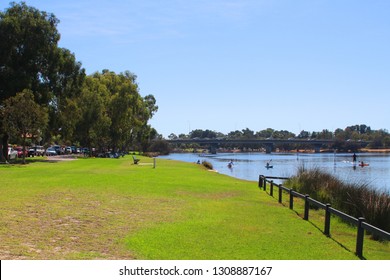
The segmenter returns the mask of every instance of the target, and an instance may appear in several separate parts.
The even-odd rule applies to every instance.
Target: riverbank
[[[72,161],[46,162],[33,162],[25,166],[15,165],[0,166],[2,181],[0,200],[2,223],[0,251],[0,259],[180,259],[184,260],[199,259],[241,260],[258,259],[307,259],[356,259],[352,248],[347,250],[332,239],[325,237],[317,228],[297,217],[296,213],[281,205],[273,198],[259,191],[256,183],[236,179],[213,172],[209,172],[201,165],[158,159],[156,169],[149,165],[134,165],[130,156],[118,159],[97,159],[89,158]],[[370,246],[367,255],[370,260],[383,258],[383,246],[369,241]],[[355,232],[342,229],[342,235],[354,238]],[[140,157],[142,163],[152,163],[152,158]]]
[[[373,149],[363,148],[365,149],[360,149],[360,152],[369,153],[390,153],[390,149]]]

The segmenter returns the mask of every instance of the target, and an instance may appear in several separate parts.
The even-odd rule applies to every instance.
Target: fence
[[[359,258],[363,258],[363,247],[365,230],[366,230],[386,240],[390,240],[390,233],[380,229],[370,224],[366,223],[364,217],[356,218],[346,214],[336,209],[331,207],[331,204],[325,204],[313,199],[308,195],[304,195],[291,189],[285,187],[281,184],[275,184],[272,179],[287,179],[289,178],[277,177],[266,177],[260,174],[258,185],[260,189],[267,190],[267,183],[269,183],[270,187],[269,195],[273,196],[274,187],[277,187],[279,189],[278,194],[278,199],[279,203],[283,203],[282,202],[283,191],[287,192],[289,196],[289,208],[293,210],[294,206],[294,197],[300,198],[304,200],[304,220],[309,220],[309,216],[310,206],[313,205],[317,207],[325,210],[324,234],[330,237],[330,232],[331,214],[339,217],[343,220],[348,222],[353,225],[357,226],[356,250],[355,253]]]

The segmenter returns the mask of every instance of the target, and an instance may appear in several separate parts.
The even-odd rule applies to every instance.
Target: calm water
[[[277,153],[273,154],[255,153],[222,153],[214,155],[206,155],[185,153],[183,154],[171,154],[167,156],[160,156],[164,158],[178,160],[188,162],[194,162],[206,160],[213,164],[214,169],[223,174],[246,180],[257,181],[260,174],[268,176],[278,176],[287,177],[296,174],[298,167],[303,166],[307,168],[317,167],[325,170],[335,175],[343,180],[353,182],[364,182],[369,184],[374,187],[390,191],[390,155],[381,153],[365,153],[357,154],[357,160],[362,161],[370,165],[363,167],[353,165],[352,160],[352,154],[300,154],[283,154]],[[273,168],[264,168],[268,161]],[[228,164],[232,159],[233,167],[229,169]]]

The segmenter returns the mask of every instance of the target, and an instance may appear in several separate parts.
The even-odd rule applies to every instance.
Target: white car
[[[45,151],[46,156],[53,156],[57,155],[57,153],[54,147],[49,147],[46,151],[46,153]]]
[[[11,160],[16,160],[18,156],[18,152],[12,148],[10,146],[8,149],[8,159]]]
[[[28,152],[28,155],[33,157],[36,156],[44,156],[45,152],[45,150],[43,146],[34,146],[30,147],[30,148]]]

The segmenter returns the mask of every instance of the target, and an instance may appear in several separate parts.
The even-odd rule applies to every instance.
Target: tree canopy
[[[168,137],[168,139],[194,139],[198,138],[203,139],[208,138],[212,139],[219,138],[230,140],[255,139],[262,140],[270,138],[282,140],[297,139],[308,140],[312,139],[327,140],[335,139],[335,143],[331,146],[323,148],[336,149],[343,151],[355,150],[361,146],[356,143],[363,141],[371,142],[368,147],[373,148],[390,148],[390,136],[389,132],[383,129],[373,130],[365,124],[348,126],[344,129],[338,128],[333,132],[326,129],[317,132],[315,131],[311,132],[303,130],[297,135],[286,130],[275,130],[271,128],[264,129],[257,132],[253,131],[248,128],[232,131],[226,134],[220,132],[209,130],[195,129],[187,134],[181,134],[178,136],[172,133]],[[285,144],[276,144],[275,147],[281,150],[293,150],[299,148],[305,148],[304,145],[283,143]],[[221,144],[220,147],[245,149],[246,148],[259,148],[259,145],[249,144],[235,144],[234,147],[229,144]],[[193,148],[194,144],[188,144]]]
[[[142,99],[136,81],[136,76],[128,71],[124,73],[117,74],[107,70],[103,70],[102,73],[97,72],[86,78],[78,103],[81,114],[79,120],[76,124],[76,133],[75,138],[81,145],[92,146],[104,149],[121,150],[140,145],[144,133],[150,134],[150,129],[147,125],[148,121],[157,110],[156,101],[153,95],[148,95]]]
[[[77,95],[85,75],[80,63],[76,61],[75,57],[69,50],[58,47],[60,36],[57,27],[59,21],[54,15],[26,5],[26,3],[22,2],[19,4],[11,3],[11,7],[0,13],[0,105],[4,104],[5,100],[27,89],[32,93],[37,104],[50,107],[50,123],[60,126],[61,108],[67,106],[66,98]],[[8,126],[0,124],[3,149],[3,154],[7,149],[7,144],[10,132],[4,129]]]

